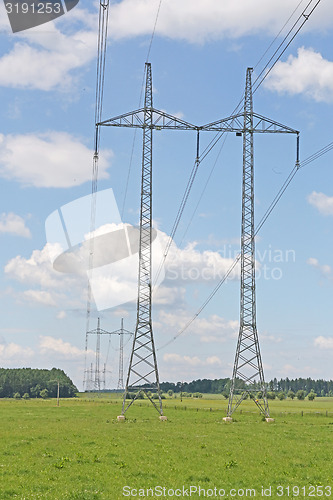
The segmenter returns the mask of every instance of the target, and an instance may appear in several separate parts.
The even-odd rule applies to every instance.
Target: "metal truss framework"
[[[141,128],[143,132],[143,144],[141,190],[140,231],[139,254],[139,270],[137,308],[137,318],[133,343],[125,389],[122,411],[122,416],[143,391],[162,417],[163,411],[152,325],[151,309],[152,305],[152,266],[151,262],[152,228],[152,152],[153,130],[169,129],[174,130],[198,130],[198,127],[178,118],[153,108],[152,89],[152,78],[151,63],[146,63],[145,107],[107,120],[97,124],[97,126],[108,126],[132,128]],[[136,392],[134,397],[126,406],[126,396],[129,391]],[[151,392],[158,393],[158,404],[153,400]]]
[[[255,238],[254,215],[254,154],[253,137],[254,133],[288,133],[297,135],[297,148],[296,163],[299,163],[298,153],[299,149],[299,132],[282,124],[253,112],[252,84],[251,80],[252,68],[248,68],[246,76],[246,86],[243,112],[225,119],[207,125],[201,129],[223,132],[235,132],[243,136],[243,166],[242,199],[241,250],[241,286],[240,309],[240,326],[232,377],[227,414],[229,418],[243,400],[249,395],[255,402],[259,409],[265,416],[269,418],[269,409],[267,400],[265,383],[256,322],[256,294],[255,271]],[[254,392],[261,391],[261,397],[255,397]],[[241,385],[241,389],[237,389],[237,385]],[[241,384],[237,384],[240,379]]]
[[[95,365],[95,371],[92,366],[88,371],[87,378],[87,386],[84,388],[87,390],[92,390],[101,391],[101,381],[100,358],[100,351],[101,335],[109,335],[110,340],[112,335],[119,335],[120,339],[119,369],[119,373],[118,384],[117,389],[124,389],[123,374],[123,343],[124,335],[133,335],[133,333],[123,328],[123,318],[121,321],[121,329],[111,332],[109,332],[100,328],[100,318],[98,318],[97,327],[96,329],[87,332],[87,335],[96,335],[96,342]],[[104,385],[105,383],[105,376],[106,368],[104,365],[103,375],[104,373]],[[89,374],[90,376],[90,381],[89,378]]]
[[[90,386],[88,390],[92,390],[101,391],[101,386],[100,355],[100,345],[101,335],[106,335],[104,334],[110,335],[110,332],[107,331],[100,328],[100,318],[98,318],[97,324],[97,328],[93,330],[87,332],[87,336],[90,335],[96,335],[96,341],[95,364],[95,371],[91,366],[90,375],[91,380],[89,382],[89,376],[87,379],[88,385]],[[85,389],[87,390],[87,385]]]
[[[117,389],[121,389],[122,390],[124,389],[123,366],[123,357],[124,339],[124,335],[133,335],[133,332],[127,331],[129,330],[124,329],[123,323],[123,317],[121,320],[121,329],[117,330],[110,333],[119,335],[119,371]]]
[[[199,165],[199,133],[210,131],[222,133],[233,132],[243,136],[243,172],[241,278],[241,310],[240,327],[228,407],[228,417],[232,414],[249,392],[249,388],[242,392],[239,399],[236,395],[236,382],[237,378],[254,387],[258,377],[264,401],[254,400],[265,416],[269,413],[256,325],[255,276],[254,214],[253,133],[282,133],[297,134],[297,163],[298,159],[299,132],[278,122],[253,112],[251,76],[252,68],[247,69],[244,111],[223,119],[201,126],[197,126],[161,111],[153,108],[151,64],[146,62],[146,83],[144,108],[123,114],[96,124],[98,126],[107,126],[143,129],[143,144],[139,259],[139,273],[137,311],[137,320],[122,409],[122,416],[143,390],[159,412],[163,416],[156,357],[151,320],[151,298],[152,291],[151,278],[152,192],[152,130],[192,130],[197,132],[197,161]],[[126,406],[126,394],[129,389],[136,390],[135,398]],[[159,408],[148,394],[151,389],[158,393]]]

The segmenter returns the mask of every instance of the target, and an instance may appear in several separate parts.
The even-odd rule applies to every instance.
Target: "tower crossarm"
[[[244,125],[244,112],[207,124],[203,126],[199,127],[200,131],[232,132],[239,133],[245,132]],[[272,132],[270,133],[282,133],[299,134],[299,131],[284,125],[276,121],[253,112],[253,121],[251,130],[245,130],[249,132],[262,133]]]
[[[177,130],[199,130],[199,127],[167,113],[163,111],[152,108],[149,110],[151,113],[151,123],[148,123],[144,116],[148,109],[143,108],[133,111],[117,116],[96,124],[98,126],[111,126],[118,127],[141,128],[143,129],[149,127],[158,130],[166,129]]]

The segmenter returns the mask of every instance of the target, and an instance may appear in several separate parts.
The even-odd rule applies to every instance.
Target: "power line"
[[[96,75],[95,115],[95,125],[94,148],[92,176],[92,194],[91,203],[90,226],[89,251],[89,271],[93,268],[94,248],[94,237],[96,213],[96,199],[98,183],[98,164],[99,158],[100,130],[98,124],[101,120],[103,103],[105,76],[105,70],[108,28],[109,0],[100,0],[98,28],[97,60]],[[90,328],[90,322],[92,295],[91,286],[88,278],[87,288],[86,325],[85,348],[85,365],[83,386],[85,386],[86,381],[87,365],[88,335]]]
[[[307,158],[294,166],[278,192],[261,219],[255,231],[255,236],[257,236],[263,226],[277,205],[298,171],[302,168],[308,165],[333,149],[333,141],[327,145],[311,155]],[[194,315],[178,333],[170,340],[157,349],[158,351],[166,347],[172,343],[189,328],[189,327],[202,312],[226,281],[235,268],[239,261],[242,254],[239,253],[223,277],[197,311]]]
[[[282,56],[295,38],[301,30],[319,4],[321,0],[317,0],[317,2],[310,12],[306,13],[307,10],[310,6],[314,0],[310,0],[310,1],[300,15],[297,20],[284,38],[263,69],[259,74],[254,82],[253,94],[254,94],[272,70],[278,61]],[[303,21],[301,23],[294,33],[293,32],[301,20]],[[273,60],[276,54],[278,54],[274,61],[272,65],[269,67],[270,64]],[[261,80],[259,81],[256,87],[255,85],[258,80]],[[259,78],[265,73],[262,79]],[[289,36],[291,38],[288,40]],[[283,45],[287,42],[285,46]],[[280,48],[282,50],[279,52]],[[269,68],[266,73],[267,68]]]
[[[197,159],[192,170],[179,208],[164,252],[155,277],[155,285],[165,262],[175,234],[177,230],[187,202],[199,167],[202,162],[216,146],[225,133],[226,132],[218,132],[213,138],[205,149]],[[260,73],[254,83],[255,84],[266,70],[276,54],[278,54],[269,70],[265,74],[253,91],[253,93],[258,89],[286,50],[295,38],[314,11],[319,4],[321,0],[318,0],[316,4],[308,14],[305,13],[314,0],[310,0],[307,5],[280,44],[278,48]],[[272,43],[261,58],[257,64],[258,65],[290,20],[304,0],[301,1],[288,19]],[[243,99],[243,95],[242,97],[232,114],[233,115],[239,111]],[[305,18],[294,34],[293,31],[302,18]],[[292,36],[282,51],[278,53],[291,34]],[[216,164],[223,148],[223,144],[215,161]],[[203,191],[199,198],[202,199]],[[204,190],[206,189],[207,183],[205,184]]]
[[[130,177],[132,171],[132,167],[134,154],[135,145],[136,141],[137,129],[135,129],[134,132],[130,158],[126,181],[123,201],[121,213],[121,219],[123,219],[124,212],[126,203],[129,183]],[[148,49],[146,59],[146,64],[149,60],[149,59],[158,21],[160,13],[162,2],[164,0],[160,0],[159,3],[152,32]],[[143,92],[145,84],[145,70],[143,73],[142,83],[139,100],[138,109],[142,108],[141,107],[143,96]]]
[[[287,20],[283,26],[277,34],[273,40],[265,51],[259,60],[254,67],[255,70],[256,68],[264,58],[274,44],[277,40],[283,31],[286,26],[287,26],[289,22],[292,18],[302,3],[304,3],[305,0],[301,0],[297,6]]]

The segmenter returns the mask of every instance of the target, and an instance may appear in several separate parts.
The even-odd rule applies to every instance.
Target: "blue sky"
[[[59,207],[90,194],[93,150],[98,2],[81,1],[77,7],[57,21],[13,35],[2,4],[0,11],[0,94],[1,98],[0,165],[2,204],[0,224],[2,320],[0,330],[0,366],[62,367],[81,389],[83,380],[87,284],[80,278],[54,271],[46,244],[45,219]],[[165,279],[154,295],[154,329],[161,380],[175,381],[231,376],[238,330],[239,312],[239,280],[237,274],[222,287],[196,321],[175,341],[163,346],[175,336],[200,307],[239,250],[241,205],[242,139],[230,134],[223,145],[221,140],[200,167],[165,267]],[[332,245],[333,189],[332,151],[300,170],[257,237],[257,321],[266,378],[297,376],[332,379],[333,334],[331,316],[333,274]],[[151,51],[155,107],[199,126],[230,115],[243,96],[246,68],[253,67],[255,78],[308,2],[296,0],[241,0],[237,2],[162,0]],[[254,96],[254,111],[300,131],[301,161],[332,141],[331,122],[333,98],[333,57],[332,50],[333,6],[323,0]],[[125,0],[111,2],[103,114],[104,120],[138,108],[146,59],[159,1]],[[154,221],[163,245],[170,233],[195,157],[197,140],[193,132],[163,131],[154,133]],[[99,190],[112,188],[120,212],[124,205],[123,223],[138,224],[142,135],[127,129],[103,128],[101,134]],[[255,157],[256,221],[258,222],[295,164],[295,137],[276,134],[255,136]],[[122,316],[127,329],[134,329],[136,306],[134,301],[105,310],[92,312],[91,328],[95,328],[98,314],[105,331],[118,330]],[[116,386],[118,374],[118,337],[113,337],[108,359],[107,385]],[[201,152],[213,136],[208,133],[201,136]],[[88,362],[93,361],[94,341],[89,342]],[[133,144],[133,155],[126,198],[125,189]],[[102,363],[107,353],[107,337],[102,344]],[[126,341],[125,363],[129,355],[130,341]]]

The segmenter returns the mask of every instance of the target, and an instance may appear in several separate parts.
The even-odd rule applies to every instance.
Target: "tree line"
[[[0,368],[0,398],[9,398],[13,397],[17,398],[24,397],[25,399],[34,398],[57,397],[58,383],[59,382],[60,397],[65,398],[74,397],[78,391],[77,387],[73,383],[71,379],[67,376],[63,370],[55,368],[50,370],[44,369],[34,369],[30,368],[10,369]]]
[[[278,380],[275,378],[266,383],[267,391],[278,394],[284,393],[286,396],[290,391],[296,394],[299,391],[304,391],[305,395],[310,393],[314,393],[318,396],[329,396],[333,397],[333,380],[327,381],[322,379],[316,380],[309,378],[301,378],[291,379],[287,378]],[[160,385],[162,391],[167,393],[170,389],[175,393],[185,392],[194,393],[229,394],[231,381],[228,377],[221,379],[200,379],[189,382],[179,382],[175,383],[167,382],[162,382]],[[245,384],[241,379],[236,379],[236,389],[247,389]],[[259,384],[255,384],[254,389],[260,390]]]

